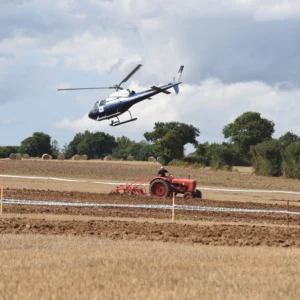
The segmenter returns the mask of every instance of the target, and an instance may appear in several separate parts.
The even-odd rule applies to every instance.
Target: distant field
[[[4,160],[0,160],[0,174],[23,175],[60,177],[65,178],[73,178],[101,180],[129,181],[133,181],[139,178],[149,179],[156,175],[160,165],[149,162],[131,162],[83,161],[61,161],[24,160],[18,161]],[[251,169],[243,167],[234,167],[235,172],[215,171],[204,169],[198,169],[179,167],[167,167],[168,171],[176,177],[180,177],[187,178],[190,174],[190,177],[197,180],[198,184],[202,186],[223,187],[245,188],[260,189],[300,191],[300,181],[284,178],[276,178],[252,175]]]

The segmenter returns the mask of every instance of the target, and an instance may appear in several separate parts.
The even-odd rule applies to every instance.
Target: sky
[[[75,134],[86,130],[106,132],[116,137],[124,135],[135,141],[143,141],[145,132],[153,130],[155,122],[177,121],[192,125],[200,129],[199,143],[225,141],[222,128],[244,112],[255,111],[275,123],[275,139],[289,130],[300,136],[300,2],[296,0],[87,0],[0,0],[0,146],[17,145],[37,131],[49,134],[61,147],[72,140]],[[118,83],[138,64],[144,65],[123,87],[141,91],[152,86],[171,82],[180,65],[185,65],[179,94],[161,94],[133,106],[130,111],[139,120],[117,127],[110,127],[108,121],[97,122],[89,119],[87,115],[97,100],[106,99],[112,90],[100,90],[58,92],[57,88],[107,86]],[[120,119],[126,120],[128,115],[122,115]]]

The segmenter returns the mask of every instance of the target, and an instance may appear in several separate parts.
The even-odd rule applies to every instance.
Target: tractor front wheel
[[[196,198],[198,198],[202,199],[202,192],[200,190],[196,190],[195,195]]]
[[[191,192],[186,192],[183,197],[185,200],[189,200],[195,197],[193,195]]]
[[[164,197],[169,197],[169,196],[171,193],[171,188],[170,184],[166,180],[160,179],[156,179],[152,181],[150,185],[150,194],[151,196]]]

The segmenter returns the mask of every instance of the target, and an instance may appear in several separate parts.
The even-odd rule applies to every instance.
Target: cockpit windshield
[[[94,109],[99,109],[97,108],[106,104],[106,100],[100,100],[102,101],[97,101],[94,105]]]

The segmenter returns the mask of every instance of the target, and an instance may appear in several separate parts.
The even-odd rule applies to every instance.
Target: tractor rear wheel
[[[151,182],[149,190],[150,190],[150,194],[151,196],[164,197],[169,197],[171,193],[171,187],[168,181],[161,179],[156,179]]]
[[[185,200],[189,200],[195,197],[193,195],[191,192],[186,192],[183,197]]]

